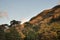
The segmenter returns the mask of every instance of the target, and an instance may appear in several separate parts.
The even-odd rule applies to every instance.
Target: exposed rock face
[[[58,5],[48,10],[45,10],[36,16],[32,18],[31,17],[30,23],[33,24],[46,23],[50,23],[52,19],[58,20],[56,19],[60,20],[60,5]]]

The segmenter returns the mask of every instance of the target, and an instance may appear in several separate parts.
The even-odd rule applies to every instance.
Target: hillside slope
[[[22,24],[21,25],[21,21],[18,21],[14,20],[10,21],[10,25],[6,24],[4,24],[0,25],[0,40],[60,40],[60,5],[58,5],[50,9],[46,10],[43,11],[36,16],[31,18],[29,21]]]
[[[46,10],[45,10],[36,16],[32,18],[31,17],[30,23],[34,24],[43,23],[49,23],[53,20],[52,19],[59,21],[57,20],[60,20],[60,5],[58,5],[50,9]]]

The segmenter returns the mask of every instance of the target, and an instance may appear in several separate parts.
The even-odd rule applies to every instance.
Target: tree
[[[10,26],[9,27],[15,26],[20,24],[22,22],[20,21],[13,20],[10,22]]]
[[[10,32],[6,32],[6,36],[5,34],[6,40],[21,40],[20,37],[19,33],[17,31],[14,27],[11,27],[10,30]]]
[[[5,32],[4,31],[5,27],[2,25],[0,25],[0,40],[5,40]]]

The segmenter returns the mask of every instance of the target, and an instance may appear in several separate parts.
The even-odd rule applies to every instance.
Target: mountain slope
[[[32,18],[31,17],[30,23],[34,24],[43,23],[48,23],[52,21],[52,19],[58,20],[56,19],[60,20],[60,5],[58,5],[48,10],[45,10],[36,16]]]
[[[21,25],[21,21],[18,21],[14,20],[10,21],[10,25],[6,24],[4,24],[0,25],[0,36],[1,34],[0,39],[3,40],[60,40],[60,5],[58,5],[50,9],[46,10],[43,11],[36,16],[32,18],[31,19],[31,20],[22,24]],[[7,27],[8,27],[8,28],[7,29]]]

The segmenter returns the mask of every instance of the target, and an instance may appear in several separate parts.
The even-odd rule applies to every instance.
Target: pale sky
[[[8,23],[8,25],[10,21],[14,19],[17,20],[21,21],[25,21],[30,19],[34,16],[41,12],[41,11],[46,9],[51,8],[57,5],[58,1],[59,0],[0,0],[0,12],[6,13],[9,15],[1,18],[0,16],[0,24],[3,24]],[[0,14],[1,14],[2,13],[0,13]]]

